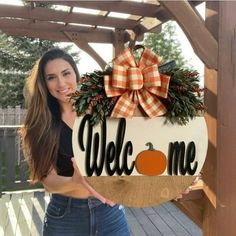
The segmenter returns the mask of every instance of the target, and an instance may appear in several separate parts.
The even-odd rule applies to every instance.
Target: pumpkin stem
[[[146,143],[146,146],[149,146],[148,150],[153,150],[151,151],[155,150],[153,144],[150,142]]]

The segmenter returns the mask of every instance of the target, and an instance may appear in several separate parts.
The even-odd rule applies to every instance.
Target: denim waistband
[[[58,194],[52,194],[51,197],[51,201],[64,206],[73,207],[90,207],[90,208],[99,206],[99,205],[103,204],[100,200],[92,196],[84,199],[75,198],[62,195]]]

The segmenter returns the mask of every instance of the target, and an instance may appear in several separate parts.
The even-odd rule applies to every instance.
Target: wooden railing
[[[45,210],[50,199],[50,195],[46,192],[42,190],[38,190],[34,191],[18,191],[4,194],[0,200],[0,236],[38,236],[42,235],[42,226],[44,219]],[[131,232],[133,236],[149,236],[153,235],[172,236],[176,235],[187,236],[202,236],[202,230],[196,225],[177,208],[170,202],[163,203],[164,204],[147,208],[132,208],[126,207],[125,209],[128,222]]]

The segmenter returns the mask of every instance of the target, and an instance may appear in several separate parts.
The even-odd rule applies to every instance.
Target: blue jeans
[[[111,207],[103,203],[97,199],[93,197],[89,197],[88,199],[78,199],[64,196],[57,194],[52,194],[52,197],[47,208],[44,221],[43,230],[43,236],[130,236],[130,233],[123,205],[116,205]]]

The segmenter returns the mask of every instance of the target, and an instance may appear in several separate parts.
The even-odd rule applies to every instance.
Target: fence
[[[9,106],[6,108],[0,108],[0,197],[3,191],[20,190],[38,187],[42,187],[38,185],[36,186],[31,186],[28,181],[28,176],[29,176],[27,163],[24,159],[22,151],[20,145],[20,139],[17,133],[18,129],[23,122],[24,117],[27,109],[22,109],[19,105],[14,108]]]
[[[14,125],[18,125],[22,124],[26,110],[27,109],[23,109],[19,106],[17,106],[14,108],[9,106],[6,108],[1,108],[0,106],[0,126],[2,126],[9,125],[7,126]]]
[[[38,187],[40,186],[31,186],[28,181],[28,175],[29,175],[27,163],[24,159],[23,154],[20,147],[20,139],[17,133],[19,126],[2,126],[0,129],[0,197],[3,190],[4,191],[20,190]]]

